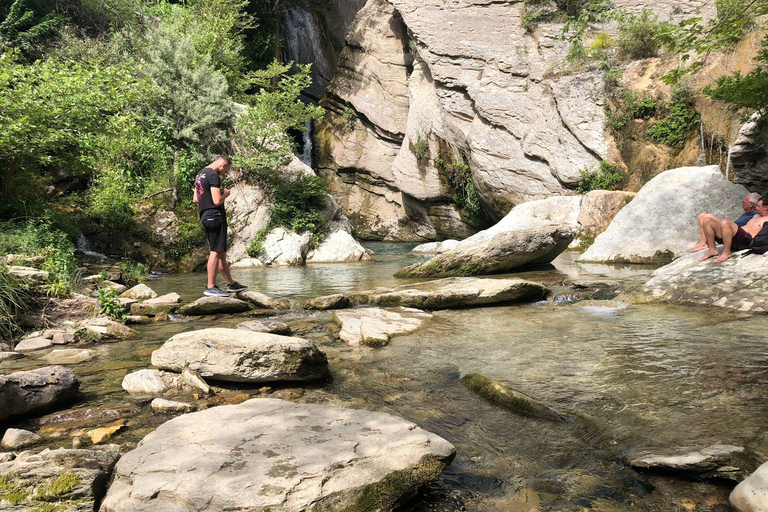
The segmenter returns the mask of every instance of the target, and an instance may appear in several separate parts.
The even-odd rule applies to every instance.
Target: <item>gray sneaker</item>
[[[230,297],[230,294],[223,291],[216,286],[214,286],[206,289],[204,293],[205,296],[226,297]]]
[[[249,288],[235,281],[230,286],[229,284],[226,291],[231,293],[235,293],[247,290]]]

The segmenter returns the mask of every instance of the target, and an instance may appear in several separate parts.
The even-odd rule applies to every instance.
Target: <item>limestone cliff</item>
[[[521,202],[572,192],[580,178],[580,170],[604,160],[621,162],[614,140],[605,133],[601,71],[562,72],[568,44],[560,39],[562,24],[543,23],[531,33],[523,27],[524,2],[494,0],[369,0],[354,20],[338,61],[338,68],[322,102],[328,111],[317,132],[319,169],[360,238],[392,240],[430,240],[467,237],[483,226],[457,205],[455,176],[450,173],[465,165],[483,209],[496,221]],[[709,16],[713,7],[704,1],[652,3],[619,1],[613,3],[632,12],[649,7],[663,19],[678,20],[695,15]]]

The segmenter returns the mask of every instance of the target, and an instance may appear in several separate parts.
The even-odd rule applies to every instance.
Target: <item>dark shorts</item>
[[[210,246],[210,250],[214,252],[227,252],[227,234],[228,228],[225,215],[217,212],[212,214],[204,214],[201,220],[208,241]]]
[[[731,251],[738,251],[743,250],[749,248],[752,240],[752,236],[743,229],[740,226],[737,231],[732,240]],[[716,243],[723,244],[722,239],[716,238]]]

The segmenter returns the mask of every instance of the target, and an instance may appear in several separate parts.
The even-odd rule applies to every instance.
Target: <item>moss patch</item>
[[[26,500],[27,494],[18,482],[6,476],[0,476],[0,500],[7,501],[12,504],[17,504]]]
[[[71,493],[80,482],[80,478],[77,474],[64,472],[54,479],[38,487],[35,496],[35,500],[48,501],[60,501],[62,498]]]

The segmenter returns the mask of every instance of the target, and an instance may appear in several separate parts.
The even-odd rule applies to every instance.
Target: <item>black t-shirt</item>
[[[209,217],[219,211],[224,216],[224,204],[219,205],[215,205],[212,198],[211,188],[222,188],[220,176],[215,171],[210,168],[206,167],[199,172],[195,180],[195,187],[198,197],[198,206],[201,219],[204,216]]]

